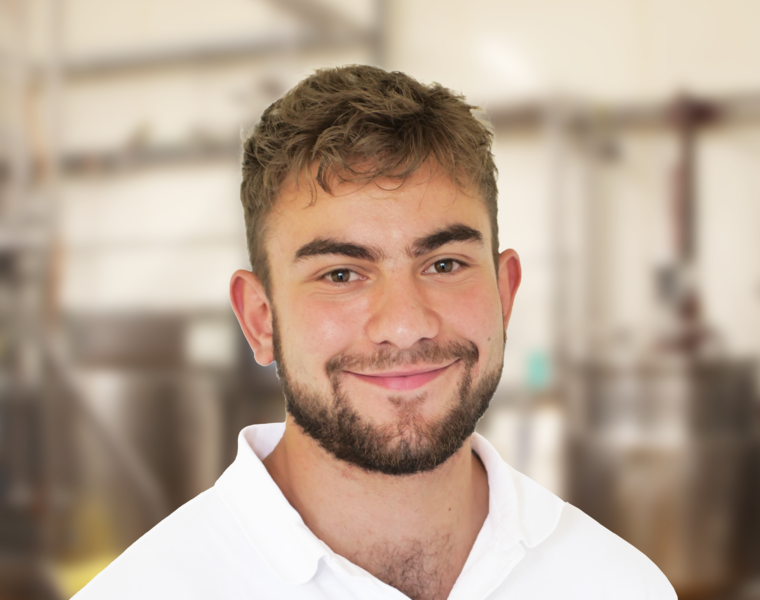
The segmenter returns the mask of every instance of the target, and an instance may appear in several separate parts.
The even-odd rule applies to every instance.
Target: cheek
[[[441,305],[445,315],[444,320],[459,335],[477,344],[481,349],[492,344],[494,339],[500,339],[500,330],[503,326],[500,299],[497,292],[488,288],[482,289],[471,287],[466,294],[459,294],[449,297]]]
[[[361,301],[347,302],[339,302],[328,299],[311,299],[292,307],[290,313],[292,321],[289,328],[290,339],[296,340],[297,347],[293,350],[304,360],[312,360],[319,363],[324,363],[331,358],[355,345],[356,339],[362,335],[366,313],[366,303]]]
[[[464,297],[460,295],[450,300],[446,305],[446,314],[444,318],[449,324],[449,329],[455,337],[475,343],[478,348],[480,356],[479,363],[473,373],[476,378],[484,371],[490,371],[503,360],[503,322],[500,299],[497,291],[488,289],[479,289],[472,287]]]

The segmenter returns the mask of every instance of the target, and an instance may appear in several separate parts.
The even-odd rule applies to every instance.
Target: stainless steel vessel
[[[625,366],[600,363],[585,364],[572,370],[569,398],[570,501],[647,554],[666,574],[682,598],[708,597],[730,588],[757,566],[760,529],[757,522],[758,490],[758,438],[753,366],[749,363],[675,355],[665,355]]]

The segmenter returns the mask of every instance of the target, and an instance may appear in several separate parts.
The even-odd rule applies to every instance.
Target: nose
[[[408,349],[422,339],[433,339],[438,335],[441,325],[440,315],[432,307],[429,296],[422,283],[418,282],[412,277],[392,277],[382,283],[376,291],[377,297],[367,327],[368,338],[375,344],[389,343],[400,349]]]

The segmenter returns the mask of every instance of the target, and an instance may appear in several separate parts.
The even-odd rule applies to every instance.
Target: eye
[[[328,279],[331,282],[340,284],[344,283],[348,283],[359,279],[359,275],[355,272],[349,269],[336,269],[324,275],[324,278]]]
[[[454,259],[445,258],[434,261],[424,272],[426,274],[444,274],[461,269],[464,265],[461,262]]]

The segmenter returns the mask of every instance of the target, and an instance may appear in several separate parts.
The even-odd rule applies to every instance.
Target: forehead
[[[443,173],[424,166],[404,181],[382,178],[366,183],[335,183],[329,193],[311,181],[286,181],[269,218],[267,244],[271,259],[278,255],[286,255],[301,245],[319,237],[329,237],[382,246],[392,251],[396,247],[401,248],[411,240],[451,224],[462,223],[480,231],[488,248],[491,235],[487,210],[480,194],[468,189],[463,189]]]

